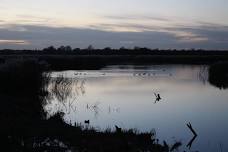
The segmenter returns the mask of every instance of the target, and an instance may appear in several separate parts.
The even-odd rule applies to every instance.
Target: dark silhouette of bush
[[[220,89],[224,89],[228,88],[228,62],[218,62],[218,63],[211,65],[209,69],[209,82],[213,85],[220,88]]]
[[[29,60],[25,60],[19,59],[21,60],[11,60],[1,65],[0,66],[0,80],[1,86],[0,88],[1,92],[20,95],[20,94],[24,95],[24,93],[31,94],[37,94],[43,82],[43,71],[48,69],[48,65],[44,62],[40,62],[37,60],[27,59]]]

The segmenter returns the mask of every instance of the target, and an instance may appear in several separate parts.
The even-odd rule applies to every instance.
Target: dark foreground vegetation
[[[173,151],[182,145],[178,142],[173,145],[168,145],[165,141],[159,144],[154,132],[142,133],[132,130],[123,130],[117,127],[113,131],[109,129],[103,132],[96,130],[91,127],[86,127],[76,124],[70,125],[65,123],[63,119],[64,113],[60,112],[49,118],[42,107],[46,104],[44,98],[48,96],[48,94],[45,89],[49,80],[49,75],[42,72],[48,73],[48,64],[46,64],[37,60],[14,60],[0,65],[0,97],[1,101],[0,112],[0,122],[1,120],[0,130],[1,150],[16,152],[29,151],[46,151],[50,152],[57,151],[84,151],[92,152],[115,151],[140,151],[163,152]]]

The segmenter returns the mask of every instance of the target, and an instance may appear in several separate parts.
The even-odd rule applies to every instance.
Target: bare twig
[[[197,134],[193,128],[190,122],[187,124],[187,126],[193,134],[195,136],[197,136]]]
[[[194,136],[189,142],[187,145],[187,146],[190,150],[193,143],[197,136]]]

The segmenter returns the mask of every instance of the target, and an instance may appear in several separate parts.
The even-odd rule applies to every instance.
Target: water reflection
[[[196,132],[193,128],[190,122],[187,124],[187,126],[192,133],[193,134],[193,138],[188,142],[187,146],[189,149],[190,150],[194,141],[195,141],[196,137],[198,136]]]
[[[46,98],[46,103],[45,110],[48,111],[49,116],[53,115],[58,112],[63,112],[67,114],[74,113],[76,112],[77,108],[75,104],[76,103],[79,96],[83,96],[86,92],[85,91],[85,86],[86,80],[84,79],[71,78],[67,78],[62,75],[58,75],[57,77],[53,77],[50,82],[48,87],[47,90],[49,92],[47,97]]]
[[[110,106],[108,108],[108,114],[116,113],[120,113],[120,108],[114,108]]]
[[[161,65],[163,66],[149,66],[145,68],[141,67],[121,67],[115,66],[107,67],[101,70],[81,71],[73,71],[53,72],[51,81],[48,88],[51,97],[48,98],[48,104],[43,108],[51,115],[59,111],[65,112],[64,120],[69,123],[83,123],[89,120],[89,125],[102,130],[108,128],[113,128],[117,126],[120,128],[136,128],[142,131],[147,131],[153,128],[158,132],[158,138],[167,141],[168,143],[180,141],[185,145],[181,147],[181,151],[197,150],[204,151],[212,150],[210,151],[218,151],[219,141],[223,144],[228,144],[228,133],[225,128],[228,128],[227,117],[226,119],[228,105],[227,101],[228,95],[226,90],[220,90],[212,86],[208,82],[208,66],[203,66]],[[197,129],[199,136],[198,138],[189,135],[185,125],[188,121],[192,122]],[[173,149],[178,148],[180,145],[173,145]],[[228,147],[222,147],[226,150]]]
[[[193,136],[191,140],[190,140],[186,146],[186,148],[187,146],[190,151],[192,146],[192,145],[195,140],[197,136]]]
[[[73,84],[74,82],[73,80],[68,78],[63,78],[65,77],[61,76],[59,77],[58,77],[54,79],[51,80],[53,81],[51,86],[50,87],[51,90],[49,91],[51,94],[51,96],[56,97],[59,102],[64,103],[66,102],[67,98],[72,98],[73,96],[72,90],[73,88],[72,82]]]
[[[96,118],[97,118],[99,114],[100,109],[99,108],[99,104],[101,103],[97,102],[95,103],[90,105],[88,104],[86,105],[86,109],[90,111],[94,112],[95,119]]]
[[[201,66],[203,67],[199,68],[198,77],[199,80],[204,84],[206,84],[208,81],[208,67],[206,66]]]

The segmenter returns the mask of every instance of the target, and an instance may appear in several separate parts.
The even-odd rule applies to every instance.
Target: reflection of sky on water
[[[108,127],[113,128],[117,125],[123,128],[137,128],[141,131],[148,131],[155,129],[160,140],[164,139],[170,142],[177,140],[181,140],[185,145],[193,136],[186,126],[186,122],[191,122],[193,126],[199,134],[194,144],[193,142],[192,150],[208,151],[218,151],[221,143],[225,151],[227,150],[228,132],[226,129],[228,128],[227,117],[228,97],[227,90],[220,90],[212,86],[207,81],[207,67],[201,66],[161,65],[163,66],[150,66],[148,69],[128,67],[124,69],[116,66],[96,71],[69,71],[52,73],[53,78],[61,74],[64,77],[73,78],[74,81],[77,81],[77,85],[72,85],[73,96],[66,98],[64,104],[57,101],[56,98],[51,99],[45,108],[52,114],[58,110],[66,111],[65,120],[72,123],[77,122],[82,123],[89,118],[91,125],[103,129]],[[155,98],[154,93],[160,93],[162,100],[154,104]],[[81,93],[80,85],[84,80],[84,93]]]

